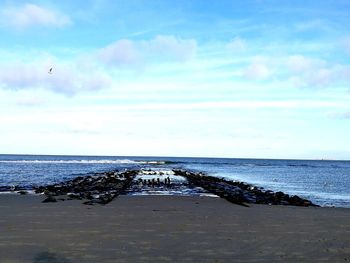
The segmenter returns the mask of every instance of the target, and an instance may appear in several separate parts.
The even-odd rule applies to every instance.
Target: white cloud
[[[168,59],[173,59],[183,61],[190,59],[195,55],[197,47],[197,42],[193,39],[185,39],[177,38],[173,36],[165,35],[158,35],[153,40],[147,41],[142,43],[146,50],[149,50],[153,56],[162,57]]]
[[[262,80],[266,79],[271,76],[271,71],[266,64],[265,64],[261,62],[253,62],[244,72],[244,77],[248,78],[246,79],[257,80]]]
[[[99,56],[102,61],[107,64],[122,66],[132,65],[133,64],[137,63],[140,59],[140,55],[134,42],[131,41],[126,39],[122,39],[104,48],[99,51]]]
[[[273,76],[275,80],[284,81],[294,87],[301,88],[333,88],[348,87],[350,80],[350,65],[336,63],[322,59],[304,56],[304,55],[297,54],[295,55],[276,57],[255,57],[250,65],[244,69],[241,75],[247,79],[256,81],[269,79]]]
[[[346,66],[342,68],[340,74],[341,78],[345,79],[346,81],[350,81],[350,66]]]
[[[312,58],[299,55],[294,55],[287,58],[286,62],[288,70],[289,70],[288,74],[290,74],[289,80],[294,86],[299,87],[303,87],[318,88],[334,86],[334,85],[346,83],[350,80],[347,76],[348,74],[348,66],[341,64],[331,64],[325,60]]]
[[[1,14],[1,23],[7,25],[20,29],[38,25],[47,27],[51,26],[56,27],[61,27],[72,23],[69,17],[55,10],[43,7],[33,4],[26,4],[19,7],[6,7],[2,9]]]
[[[350,37],[349,37],[344,40],[343,41],[343,47],[344,47],[346,52],[350,55]]]
[[[146,41],[134,41],[126,39],[119,40],[102,49],[98,53],[98,57],[102,62],[110,65],[126,67],[138,67],[141,65],[150,64],[161,61],[174,62],[181,62],[189,60],[195,56],[197,47],[197,42],[192,39],[182,39],[171,36],[166,36],[157,36],[153,39]]]
[[[293,76],[290,79],[295,86],[302,87],[308,86],[313,87],[321,87],[328,86],[332,81],[336,72],[327,65],[326,61],[319,59],[315,59],[306,57],[302,55],[293,55],[287,58],[287,65],[290,72]]]
[[[350,111],[346,111],[348,112],[337,112],[331,113],[328,115],[330,118],[337,119],[350,119]]]
[[[310,71],[315,69],[319,69],[323,67],[326,67],[327,65],[326,61],[319,59],[309,58],[302,55],[292,55],[287,58],[287,64],[288,68],[291,72],[298,73],[302,73],[306,71]]]
[[[226,46],[227,49],[232,52],[237,53],[242,52],[246,50],[247,46],[245,41],[239,37],[236,37],[230,41]]]
[[[310,75],[307,75],[306,78],[307,82],[312,85],[315,86],[319,87],[328,86],[332,83],[333,83],[333,79],[336,77],[337,73],[337,72],[331,69],[323,68],[310,72]]]
[[[17,99],[17,105],[21,106],[30,107],[39,106],[44,104],[45,102],[42,98],[36,97],[21,97]]]
[[[304,71],[310,69],[312,62],[308,59],[301,55],[292,55],[294,56],[290,56],[287,61],[287,64],[289,68],[292,72],[299,73]]]
[[[112,80],[107,74],[96,69],[94,69],[94,73],[79,70],[75,65],[68,65],[64,63],[53,63],[53,69],[52,74],[47,73],[52,64],[48,67],[47,62],[36,62],[30,63],[18,62],[10,65],[0,65],[0,87],[8,89],[34,89],[39,88],[51,90],[57,93],[60,93],[68,95],[72,95],[78,92],[97,90],[107,88],[112,85]]]

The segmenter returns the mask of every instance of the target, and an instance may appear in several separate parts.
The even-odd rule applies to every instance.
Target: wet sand
[[[97,205],[93,206],[81,205],[82,201],[68,201],[53,203],[41,203],[44,197],[34,196],[0,195],[0,263],[28,262],[32,263],[111,262],[288,262],[343,262],[350,261],[350,209],[334,208],[298,207],[252,205],[248,208],[232,204],[220,198],[204,197],[148,196],[121,196],[105,206]]]

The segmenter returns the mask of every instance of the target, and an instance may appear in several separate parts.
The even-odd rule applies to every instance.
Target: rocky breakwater
[[[282,192],[265,191],[264,189],[248,184],[240,182],[225,180],[226,179],[209,176],[203,173],[196,173],[183,170],[174,170],[175,175],[183,176],[192,184],[200,187],[233,203],[245,206],[249,203],[258,204],[283,205],[302,206],[317,206],[310,201],[299,197],[295,195],[291,196]]]
[[[42,186],[35,188],[35,192],[44,194],[48,197],[42,202],[53,202],[76,199],[85,200],[84,204],[90,205],[97,204],[106,204],[110,202],[119,195],[125,192],[126,189],[130,187],[135,176],[137,175],[138,171],[134,170],[129,170],[122,172],[114,171],[102,173],[96,173],[92,175],[84,176],[85,177],[80,176],[72,180],[52,185]]]

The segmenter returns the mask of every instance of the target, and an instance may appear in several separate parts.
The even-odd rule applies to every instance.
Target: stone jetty
[[[103,173],[98,173],[86,176],[80,176],[72,180],[52,185],[42,186],[35,188],[35,192],[44,194],[48,197],[42,202],[55,202],[58,200],[62,201],[67,200],[76,199],[85,200],[84,204],[90,205],[97,204],[106,204],[112,201],[116,197],[124,192],[131,185],[134,178],[138,172],[137,170],[129,170],[122,172],[114,171]]]
[[[197,173],[184,170],[173,170],[175,174],[186,178],[190,183],[201,187],[216,195],[217,195],[233,203],[245,206],[249,203],[259,204],[280,205],[305,206],[317,206],[310,201],[299,197],[295,195],[291,196],[282,192],[275,192],[267,190],[266,191],[261,188],[242,182],[232,181],[207,175],[203,173]]]
[[[129,193],[145,190],[147,192],[150,188],[165,191],[175,190],[180,193],[183,189],[193,189],[198,188],[202,189],[203,193],[211,193],[227,200],[232,203],[244,206],[251,204],[286,205],[299,206],[317,206],[310,201],[299,197],[295,195],[291,196],[282,192],[274,192],[245,183],[241,182],[227,180],[223,178],[214,177],[200,172],[195,172],[179,169],[170,170],[170,175],[181,177],[183,180],[178,183],[172,183],[169,175],[156,171],[146,171],[141,169],[139,170],[113,171],[102,173],[97,173],[85,176],[80,176],[72,180],[52,185],[42,186],[35,188],[35,192],[44,194],[48,197],[42,202],[53,202],[77,199],[83,200],[83,204],[90,205],[99,204],[103,205],[110,202],[119,195]],[[145,175],[148,176],[147,180],[141,177]]]

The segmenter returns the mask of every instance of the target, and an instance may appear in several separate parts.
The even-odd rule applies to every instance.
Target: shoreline
[[[41,203],[45,196],[27,195],[0,195],[0,207],[2,214],[0,221],[2,235],[0,237],[0,254],[3,261],[12,263],[25,262],[57,262],[64,263],[83,262],[194,262],[232,262],[232,258],[238,261],[257,261],[304,262],[317,261],[342,262],[350,259],[350,210],[345,208],[306,207],[260,205],[252,204],[249,208],[233,204],[221,198],[177,196],[134,196],[122,195],[103,206],[87,206],[76,200],[53,203]]]

